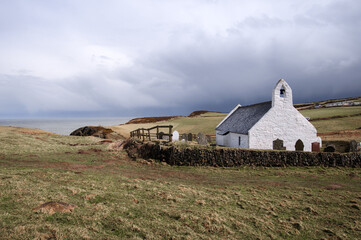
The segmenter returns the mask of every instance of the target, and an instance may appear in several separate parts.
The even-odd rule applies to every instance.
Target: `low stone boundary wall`
[[[294,166],[307,166],[346,167],[361,168],[361,153],[349,153],[345,154],[335,153],[323,153],[303,152],[287,151],[257,150],[222,148],[192,147],[163,146],[157,143],[150,142],[146,143],[140,143],[130,138],[124,145],[124,149],[127,151],[129,156],[133,158],[140,157],[146,159],[155,159],[172,165],[185,166],[203,166],[226,167],[251,166],[277,167]]]

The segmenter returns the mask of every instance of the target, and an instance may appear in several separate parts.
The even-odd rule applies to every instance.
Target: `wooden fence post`
[[[171,143],[173,138],[172,131],[173,126],[171,125],[158,125],[153,127],[147,129],[143,128],[139,128],[130,132],[130,137],[136,137],[139,139],[143,139],[141,140],[145,141],[145,139],[149,139],[150,142],[151,140],[151,130],[156,129],[156,136],[158,140],[160,137],[160,133],[163,133],[164,135],[169,137],[168,139]],[[168,128],[169,132],[168,134],[164,134],[163,132],[160,132],[160,128]]]
[[[172,142],[172,125],[170,125],[169,128],[169,142]]]

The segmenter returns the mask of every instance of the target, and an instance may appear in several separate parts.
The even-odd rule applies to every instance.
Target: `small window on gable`
[[[286,91],[283,85],[280,90],[280,97],[284,98],[286,95]]]

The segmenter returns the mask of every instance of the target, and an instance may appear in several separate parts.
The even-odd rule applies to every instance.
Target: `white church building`
[[[272,101],[246,106],[237,105],[216,127],[216,139],[217,145],[236,148],[265,149],[292,150],[310,151],[318,149],[321,145],[321,138],[317,136],[317,130],[293,105],[292,90],[285,80],[282,79],[277,82],[272,94]]]

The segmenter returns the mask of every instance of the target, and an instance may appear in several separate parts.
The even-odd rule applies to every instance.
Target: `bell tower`
[[[293,106],[292,90],[285,80],[284,79],[280,79],[273,90],[272,97],[272,107],[276,106],[287,107]]]

